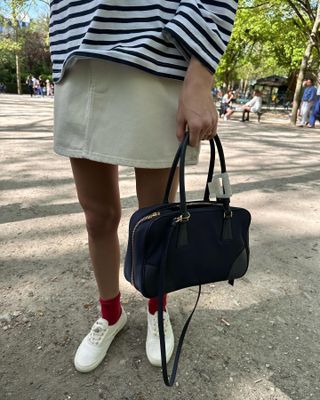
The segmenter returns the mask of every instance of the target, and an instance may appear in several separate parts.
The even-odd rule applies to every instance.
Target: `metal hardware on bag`
[[[224,213],[224,217],[222,235],[222,240],[232,240],[233,236],[232,227],[232,216],[233,214],[231,210],[229,209],[225,209]]]
[[[181,215],[175,218],[174,219],[174,223],[179,223],[188,222],[190,219],[191,215],[188,211],[186,216],[185,216],[181,214]]]
[[[232,218],[233,214],[232,211],[225,211],[224,214],[224,219],[228,218]]]
[[[158,216],[160,216],[160,212],[153,212],[153,213],[146,216],[139,220],[134,227],[132,234],[132,243],[131,241],[132,249],[132,260],[131,279],[131,283],[134,287],[134,263],[135,257],[134,248],[135,250],[134,241],[134,235],[139,225],[145,221],[150,220]]]
[[[151,214],[143,218],[146,220],[148,220],[160,215],[160,212],[155,212]]]

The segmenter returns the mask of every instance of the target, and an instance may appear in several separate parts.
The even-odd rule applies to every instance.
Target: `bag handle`
[[[215,160],[215,147],[214,142],[210,140],[209,142],[210,144],[210,161],[208,173],[207,178],[206,186],[204,196],[204,200],[205,202],[209,202],[210,200],[210,196],[209,183],[213,181],[212,180],[214,172]]]
[[[160,268],[160,272],[158,292],[158,323],[160,343],[161,356],[162,370],[163,379],[166,385],[170,387],[174,384],[176,377],[180,357],[185,336],[187,331],[193,315],[196,309],[201,293],[201,284],[199,287],[197,298],[193,309],[184,325],[180,335],[177,347],[175,354],[173,365],[170,377],[168,375],[166,356],[166,351],[164,330],[163,319],[163,297],[164,293],[165,274],[168,257],[169,247],[174,229],[177,223],[173,220],[173,222],[170,228],[166,245]]]
[[[169,202],[169,196],[171,189],[173,181],[174,176],[176,171],[181,154],[182,146],[182,142],[179,146],[174,159],[172,165],[168,179],[165,193],[163,201],[164,204],[168,204]]]
[[[172,165],[164,198],[164,203],[168,204],[168,198],[173,181],[174,174],[176,170],[179,159],[180,161],[179,181],[180,195],[180,207],[181,213],[180,218],[180,222],[188,221],[190,217],[187,207],[185,185],[185,160],[187,148],[189,141],[189,133],[187,130],[184,138],[178,149]],[[226,213],[230,216],[230,201],[231,191],[227,173],[223,147],[217,134],[214,139],[210,139],[210,146],[211,150],[210,157],[210,163],[205,194],[205,198],[209,198],[209,185],[211,182],[214,168],[215,158],[214,146],[216,145],[218,151],[221,170],[221,176],[223,179],[223,186],[221,190],[217,190],[217,201],[223,204]]]
[[[163,201],[164,205],[169,203],[169,196],[173,181],[174,175],[176,171],[181,154],[183,142],[179,145],[179,147],[174,158],[168,179],[165,193]],[[213,175],[214,171],[215,159],[215,148],[214,141],[210,139],[210,160],[209,171],[208,171],[206,187],[204,197],[204,201],[209,201],[209,197],[210,195],[208,183],[210,183],[212,180]],[[186,136],[188,133],[188,131],[186,131]]]

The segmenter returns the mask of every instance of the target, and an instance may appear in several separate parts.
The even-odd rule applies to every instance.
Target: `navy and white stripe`
[[[183,80],[192,54],[196,56],[213,74],[221,57],[224,53],[231,34],[237,7],[237,0],[159,0],[77,0],[73,1],[65,0],[50,0],[50,40],[51,56],[53,64],[53,78],[56,83],[62,78],[64,71],[80,58],[97,58],[120,62],[137,67],[154,74],[176,79]]]

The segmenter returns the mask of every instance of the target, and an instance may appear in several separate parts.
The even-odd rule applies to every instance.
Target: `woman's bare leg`
[[[118,166],[93,161],[85,159],[70,158],[79,201],[84,211],[88,236],[89,251],[99,291],[100,297],[104,299],[111,299],[118,295],[119,291],[119,279],[120,251],[117,231],[121,216],[121,209],[118,178]]]
[[[163,199],[165,191],[170,170],[170,168],[162,169],[153,169],[135,168],[136,182],[136,192],[138,198],[139,208],[150,206],[161,203]],[[178,173],[179,167],[176,172],[169,197],[169,202],[174,202],[176,196],[178,185]]]
[[[247,106],[244,106],[243,109],[242,121],[248,121],[249,119],[249,114],[251,110],[251,107]]]
[[[226,118],[229,120],[234,112],[234,111],[229,109],[226,114]]]

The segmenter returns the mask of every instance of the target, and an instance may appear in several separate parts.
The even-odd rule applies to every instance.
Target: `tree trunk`
[[[248,86],[248,79],[245,79],[244,83],[243,92],[244,97],[246,97],[246,94]]]
[[[19,30],[20,28],[18,20],[18,4],[12,0],[11,5],[11,15],[12,25],[14,29],[14,39],[18,49],[17,49],[15,53],[16,65],[16,76],[17,88],[17,92],[20,96],[22,94],[21,81],[20,61],[19,52]]]
[[[302,83],[304,79],[309,60],[312,52],[312,50],[315,44],[315,37],[318,31],[320,24],[320,1],[318,1],[318,5],[316,18],[314,24],[311,34],[309,38],[305,52],[302,61],[298,77],[294,96],[292,114],[291,118],[291,122],[294,126],[296,124],[297,118],[298,109],[300,104],[300,100],[302,88]]]
[[[240,81],[240,85],[239,90],[240,88],[240,93],[244,92],[243,91],[244,83],[244,79],[241,79]]]
[[[16,53],[16,73],[17,87],[17,91],[20,96],[22,93],[21,80],[20,63],[20,59],[18,53]]]

